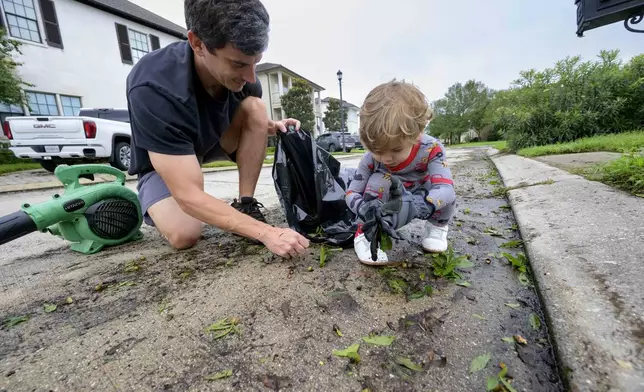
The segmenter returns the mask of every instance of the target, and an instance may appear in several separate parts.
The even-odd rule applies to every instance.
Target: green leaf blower
[[[71,249],[86,254],[96,253],[105,246],[112,246],[143,238],[140,228],[143,220],[140,205],[136,194],[125,186],[125,173],[106,165],[94,164],[72,166],[62,165],[57,167],[54,173],[64,186],[63,195],[55,194],[50,200],[32,205],[28,203],[23,204],[20,210],[0,218],[0,245],[37,231],[53,234],[71,242]],[[117,179],[111,182],[83,185],[79,182],[79,178],[87,178],[94,181],[94,174],[113,174]]]

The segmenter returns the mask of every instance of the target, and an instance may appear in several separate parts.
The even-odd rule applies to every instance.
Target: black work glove
[[[371,242],[373,249],[374,242],[379,245],[380,239],[380,231],[396,239],[401,239],[396,231],[396,227],[395,222],[392,222],[392,218],[401,211],[403,204],[402,196],[404,192],[404,188],[402,182],[396,177],[392,175],[389,195],[389,199],[386,203],[382,203],[379,199],[374,199],[380,203],[369,204],[367,208],[369,208],[369,214],[365,218],[361,217],[363,221],[363,231],[367,240]],[[372,203],[372,200],[362,202],[364,203]]]

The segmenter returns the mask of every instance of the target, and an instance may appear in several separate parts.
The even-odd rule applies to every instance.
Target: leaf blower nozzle
[[[16,211],[16,212],[0,218],[0,245],[14,240],[39,230],[37,225],[27,213],[23,211]]]

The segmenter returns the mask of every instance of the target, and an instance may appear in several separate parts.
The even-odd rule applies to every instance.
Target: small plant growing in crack
[[[520,253],[516,256],[503,252],[502,256],[506,258],[513,268],[519,272],[519,276],[518,278],[521,284],[525,286],[531,286],[531,281],[528,275],[527,266],[527,259],[524,253]]]
[[[432,264],[434,276],[438,277],[442,277],[449,280],[463,279],[457,269],[462,269],[474,267],[474,264],[468,260],[467,256],[457,256],[454,252],[453,246],[450,244],[446,253],[438,254],[433,254],[430,256],[432,259],[431,264]]]

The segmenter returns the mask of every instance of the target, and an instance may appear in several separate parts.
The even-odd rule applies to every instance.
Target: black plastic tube
[[[35,223],[27,213],[23,211],[18,211],[0,218],[0,245],[14,240],[30,233],[37,231],[37,227]]]

